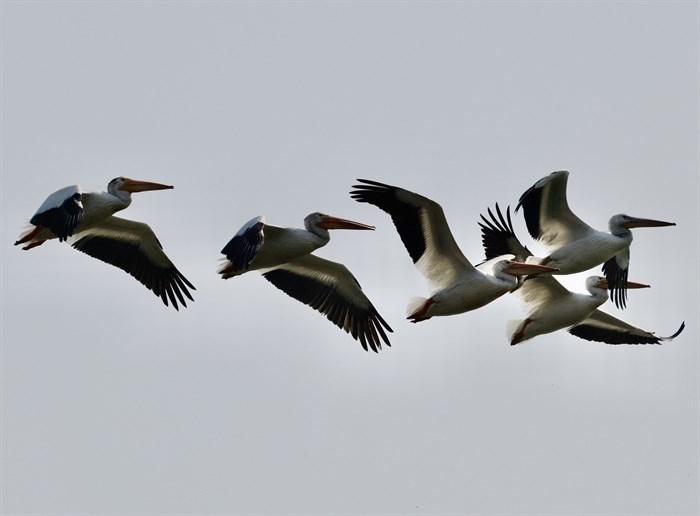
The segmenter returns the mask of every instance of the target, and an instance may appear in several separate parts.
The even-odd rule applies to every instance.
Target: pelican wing
[[[497,218],[489,207],[488,212],[491,220],[487,219],[482,213],[481,218],[483,222],[479,222],[482,234],[482,242],[485,252],[487,261],[508,254],[514,255],[517,261],[524,261],[533,254],[518,240],[513,229],[509,205],[507,208],[505,219],[497,203],[495,207],[498,216]]]
[[[79,251],[124,270],[161,298],[167,307],[169,299],[174,308],[178,310],[178,301],[186,307],[185,297],[194,301],[187,288],[196,289],[178,270],[163,251],[160,243],[151,228],[147,224],[111,216],[100,224],[80,233],[78,237],[73,237],[72,246]]]
[[[362,290],[356,279],[344,265],[312,255],[307,255],[263,273],[263,277],[290,296],[322,313],[337,326],[349,333],[360,342],[366,351],[369,347],[376,352],[380,351],[382,339],[389,347],[390,343],[384,330],[393,331],[379,314]]]
[[[552,310],[557,310],[557,304],[564,302],[572,294],[557,280],[551,276],[538,276],[529,278],[523,281],[518,289],[513,292],[519,296],[526,307],[529,314],[531,314],[542,306],[549,305]]]
[[[455,241],[445,217],[442,207],[432,200],[404,189],[365,179],[357,179],[364,184],[354,186],[350,194],[356,201],[373,204],[390,215],[402,241],[413,261],[424,276],[435,286],[443,286],[452,282],[458,273],[464,274],[465,270],[476,271],[472,265],[462,253]]]
[[[219,271],[224,280],[246,270],[264,243],[265,219],[262,215],[252,219],[245,224],[224,247],[221,252],[226,256],[228,263]]]
[[[50,195],[43,203],[30,220],[30,223],[35,226],[42,226],[51,230],[59,239],[59,241],[63,241],[72,235],[75,229],[83,219],[83,205],[81,201],[82,197],[81,191],[79,185],[73,185],[59,190]]]
[[[565,171],[557,171],[541,179],[525,192],[521,196],[515,211],[522,207],[528,230],[532,237],[552,247],[560,247],[594,230],[580,219],[570,210],[567,199],[566,189],[569,172]]]
[[[672,335],[668,337],[661,337],[631,325],[606,313],[596,309],[590,316],[581,323],[572,327],[568,331],[573,335],[586,340],[602,342],[610,344],[659,344],[663,341],[668,341],[673,339],[679,335],[683,330],[685,326],[684,321],[678,330]]]
[[[602,271],[607,280],[612,299],[617,307],[623,310],[626,306],[627,292],[626,286],[628,279],[630,248],[626,247],[603,264]]]
[[[481,215],[482,220],[479,224],[482,232],[482,240],[487,260],[492,260],[500,256],[507,254],[515,255],[516,261],[526,261],[532,254],[519,240],[514,233],[509,206],[504,217],[498,204],[495,204],[497,217],[489,207],[488,212],[490,220]],[[550,303],[554,303],[567,297],[571,293],[555,279],[550,276],[539,276],[526,278],[514,292],[519,295],[531,313],[538,307]]]

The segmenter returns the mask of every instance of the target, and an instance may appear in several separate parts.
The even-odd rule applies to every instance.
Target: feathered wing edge
[[[102,224],[71,238],[71,244],[75,249],[123,270],[136,279],[160,298],[167,307],[169,303],[179,311],[178,301],[186,308],[185,296],[191,301],[195,301],[187,288],[197,290],[175,266],[162,249],[160,242],[147,224],[111,216]]]
[[[685,322],[683,322],[675,333],[667,337],[658,336],[651,332],[643,330],[599,310],[596,310],[585,320],[579,324],[572,327],[568,330],[571,334],[583,339],[591,341],[602,342],[609,344],[659,344],[664,341],[668,341],[672,340],[680,334],[685,328]]]
[[[312,255],[308,255],[263,273],[263,277],[291,297],[311,307],[325,315],[327,319],[359,341],[365,350],[371,349],[376,352],[382,348],[382,340],[387,346],[391,345],[385,331],[394,332],[381,316],[363,292],[358,282],[344,265]]]

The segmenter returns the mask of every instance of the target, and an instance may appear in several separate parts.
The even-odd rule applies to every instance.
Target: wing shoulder
[[[515,292],[521,299],[531,313],[541,307],[549,305],[554,311],[558,302],[563,302],[571,293],[557,280],[553,276],[542,276],[526,279]]]

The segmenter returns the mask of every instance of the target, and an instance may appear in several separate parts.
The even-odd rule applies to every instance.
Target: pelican
[[[567,202],[566,189],[569,171],[556,171],[541,179],[521,195],[515,213],[522,207],[528,230],[532,237],[542,242],[546,247],[549,255],[537,262],[559,268],[558,274],[569,274],[583,272],[603,263],[603,273],[607,279],[613,300],[618,308],[624,308],[626,304],[626,292],[625,283],[628,277],[630,246],[633,239],[631,228],[646,227],[674,226],[676,223],[633,217],[623,214],[614,215],[609,221],[609,232],[597,231],[578,218],[570,209]]]
[[[541,273],[557,271],[552,267],[517,262],[505,257],[491,261],[492,274],[485,274],[472,265],[457,245],[446,220],[442,207],[432,200],[404,189],[365,179],[358,179],[362,184],[352,186],[356,189],[350,192],[352,198],[359,202],[369,203],[376,206],[390,215],[402,241],[415,265],[429,282],[434,291],[429,298],[416,297],[410,303],[408,309],[408,319],[415,323],[426,320],[434,316],[445,316],[459,314],[482,307],[517,287],[520,275],[534,276]]]
[[[290,296],[324,314],[329,320],[359,341],[365,350],[379,351],[383,340],[386,345],[390,343],[384,330],[393,331],[380,315],[364,293],[354,276],[344,265],[310,254],[330,241],[329,229],[375,230],[372,226],[316,212],[307,216],[304,220],[305,229],[283,228],[266,224],[263,216],[253,218],[242,227],[221,251],[226,257],[218,272],[224,280],[254,270],[260,270],[263,276],[275,286]]]
[[[528,308],[527,319],[509,322],[507,331],[511,346],[540,335],[567,328],[569,333],[583,339],[611,344],[656,344],[673,339],[684,330],[684,322],[674,334],[668,337],[661,337],[631,325],[598,309],[608,298],[609,283],[605,277],[593,276],[586,279],[586,288],[589,295],[570,292],[550,275],[524,279],[517,291]],[[497,219],[489,207],[490,220],[481,215],[483,222],[479,222],[482,232],[482,241],[488,258],[506,252],[511,252],[519,259],[525,259],[532,255],[529,250],[520,243],[513,230],[509,207],[506,212],[507,221],[496,204]],[[646,288],[648,285],[627,281],[626,288]]]
[[[196,289],[180,272],[165,254],[160,243],[152,230],[147,224],[117,217],[113,214],[128,207],[132,203],[131,193],[153,190],[172,189],[170,185],[118,177],[109,182],[107,192],[83,192],[78,185],[69,186],[56,191],[47,198],[30,220],[31,227],[21,235],[14,245],[27,244],[21,249],[28,250],[41,245],[47,240],[59,238],[59,242],[69,241],[74,248],[93,257],[124,270],[161,298],[166,307],[169,300],[177,311],[179,302],[186,307],[185,297],[193,299],[187,288]]]

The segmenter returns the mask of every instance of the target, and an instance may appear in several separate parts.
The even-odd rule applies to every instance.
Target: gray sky
[[[698,4],[694,2],[353,3],[289,2],[2,2],[2,514],[697,514],[698,505]],[[511,348],[505,337],[506,321],[524,315],[516,298],[503,298],[476,312],[410,325],[404,317],[410,297],[428,294],[427,284],[411,263],[386,213],[348,197],[355,178],[370,178],[414,190],[441,203],[463,252],[475,263],[484,258],[476,219],[492,203],[515,204],[520,194],[545,174],[570,169],[569,202],[580,218],[601,229],[616,212],[675,221],[678,227],[635,230],[630,277],[654,287],[630,294],[628,309],[620,313],[610,302],[603,309],[664,336],[686,321],[686,332],[664,347],[611,346],[583,341],[560,331]],[[296,226],[313,210],[377,225],[376,232],[333,232],[330,244],[316,254],[347,264],[394,331],[391,348],[371,354],[317,313],[286,296],[255,273],[224,282],[215,275],[221,248],[246,220],[264,214],[270,224]],[[26,253],[11,245],[46,196],[67,184],[100,191],[117,175],[175,184],[175,190],[139,194],[123,216],[151,224],[175,265],[196,285],[195,302],[176,313],[121,271],[53,241]],[[515,231],[536,251],[518,215]],[[568,287],[581,291],[584,275],[566,278]]]

